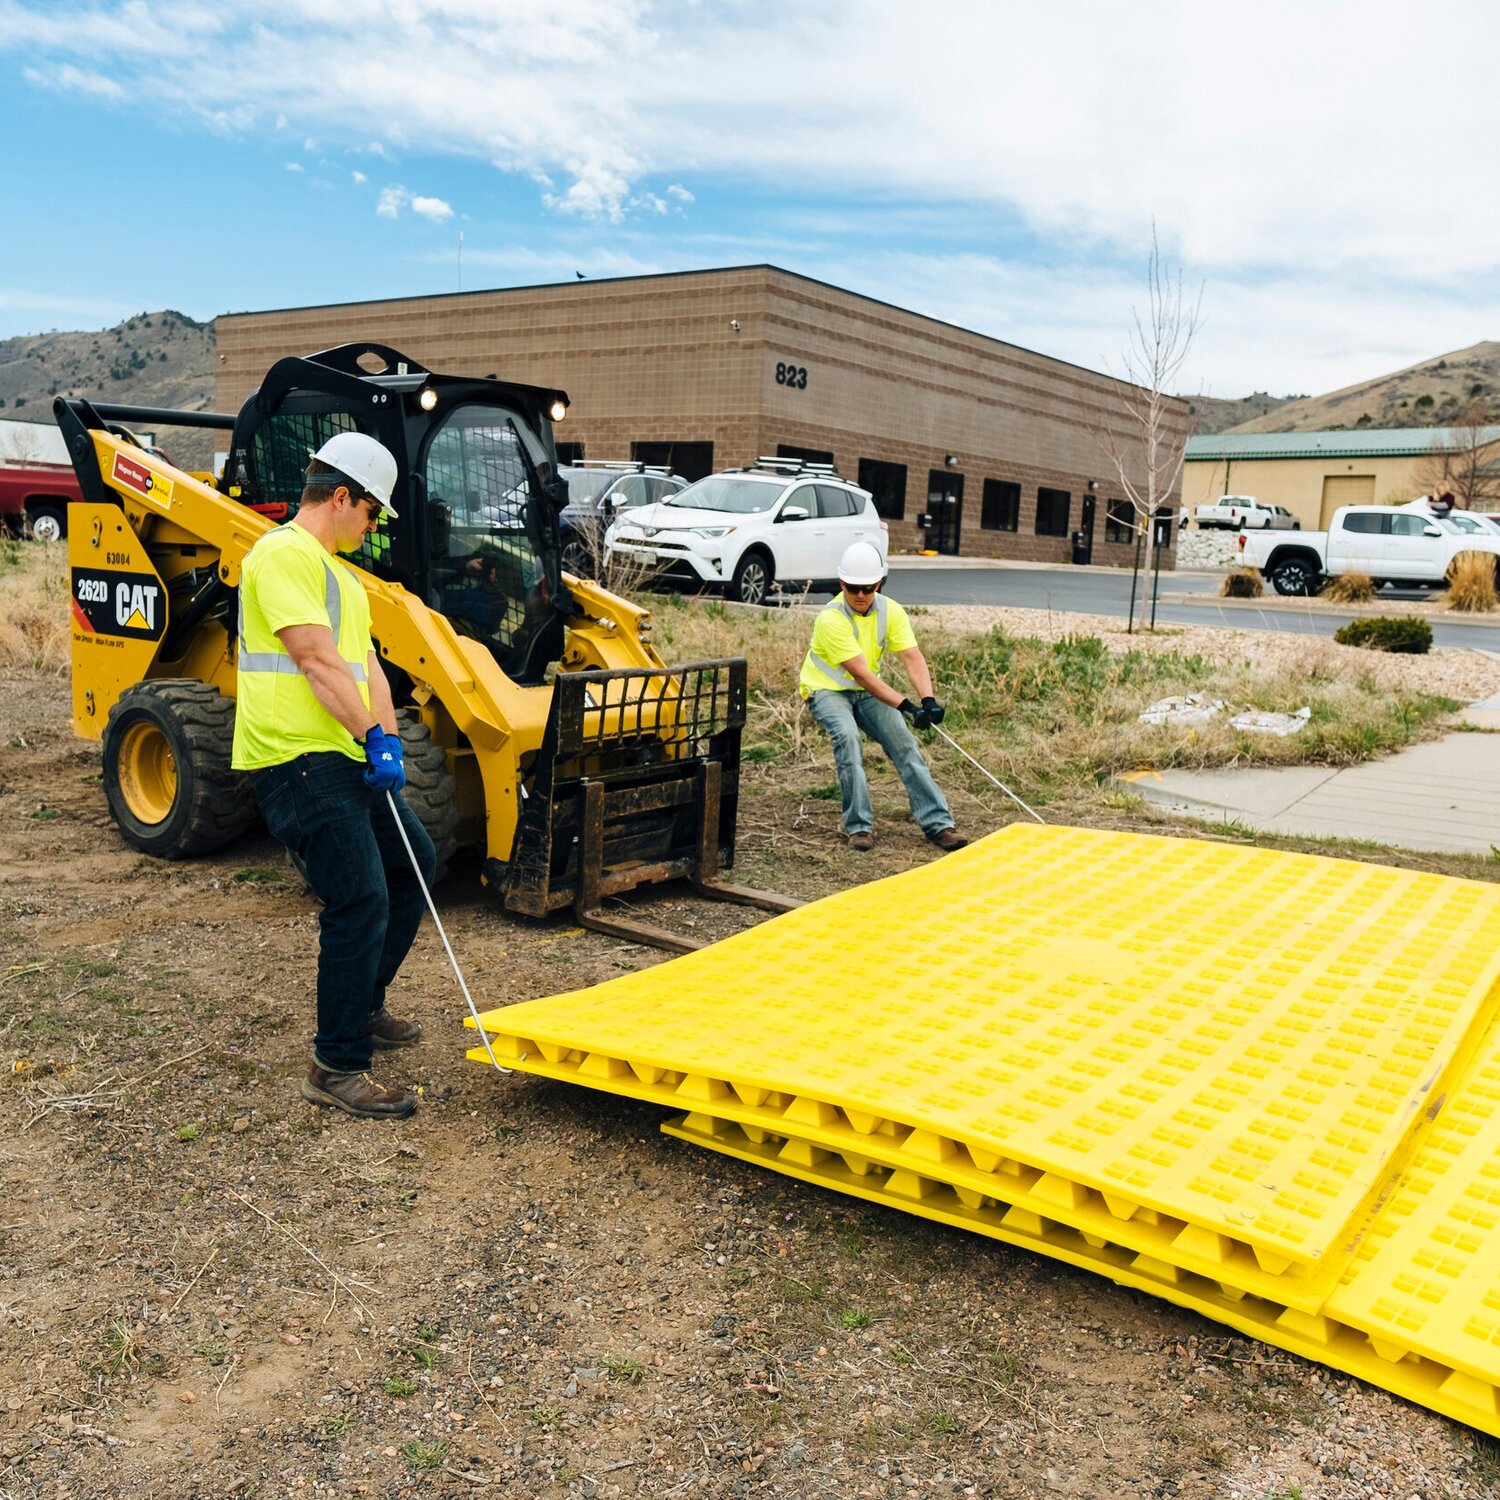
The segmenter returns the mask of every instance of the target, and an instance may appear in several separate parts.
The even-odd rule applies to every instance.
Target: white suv
[[[854,541],[871,542],[885,560],[888,549],[887,533],[869,493],[838,477],[831,466],[763,458],[753,468],[730,470],[699,480],[662,502],[630,510],[610,527],[606,537],[606,557],[637,564],[655,580],[721,588],[729,599],[750,604],[764,604],[774,588],[835,587],[842,552]]]

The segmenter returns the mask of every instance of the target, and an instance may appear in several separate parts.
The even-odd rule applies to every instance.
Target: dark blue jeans
[[[368,1022],[384,1005],[386,990],[412,945],[426,904],[384,794],[365,786],[362,764],[336,752],[306,754],[290,762],[251,773],[251,782],[271,833],[299,859],[314,892],[323,903],[317,981],[317,1029],[314,1054],[320,1067],[339,1072],[367,1071],[373,1058]],[[398,792],[394,800],[429,889],[435,876],[436,856],[430,837]]]

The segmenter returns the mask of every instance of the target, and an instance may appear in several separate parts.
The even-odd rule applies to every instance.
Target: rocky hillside
[[[1200,396],[1190,396],[1179,398],[1187,401],[1195,420],[1194,432],[1198,434],[1214,434],[1226,431],[1253,420],[1270,416],[1289,404],[1307,398],[1290,396],[1276,397],[1264,392],[1256,392],[1244,398],[1215,398]]]
[[[20,336],[0,341],[0,416],[32,421],[51,421],[51,400],[58,395],[75,395],[105,402],[195,410],[211,408],[215,351],[214,323],[199,323],[175,310],[141,313],[110,329]],[[202,467],[210,463],[216,435],[193,429],[157,429],[165,450],[183,467]]]
[[[1483,422],[1500,420],[1500,341],[1487,341],[1321,396],[1301,398],[1225,430],[1248,433],[1376,428],[1449,426],[1457,424],[1469,409]]]

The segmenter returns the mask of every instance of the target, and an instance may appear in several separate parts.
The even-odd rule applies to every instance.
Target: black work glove
[[[896,706],[899,713],[915,721],[921,711],[916,703],[908,698],[903,698],[900,703]]]
[[[916,727],[924,729],[930,728],[941,723],[945,716],[945,709],[934,696],[925,696],[922,700],[921,708],[914,720]]]

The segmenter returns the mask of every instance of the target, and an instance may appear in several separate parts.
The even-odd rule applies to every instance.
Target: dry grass
[[[61,674],[68,670],[70,641],[66,543],[50,544],[10,539],[0,541],[0,667],[19,667]]]
[[[1233,569],[1227,573],[1220,587],[1220,597],[1233,598],[1261,598],[1264,593],[1264,583],[1258,569],[1241,567]]]
[[[1468,613],[1492,612],[1497,606],[1496,576],[1497,568],[1495,555],[1487,552],[1467,551],[1456,555],[1448,570],[1449,585],[1447,607],[1451,610]]]
[[[1328,601],[1340,604],[1363,603],[1373,601],[1377,592],[1372,578],[1365,573],[1349,572],[1331,578],[1320,592],[1320,597]]]
[[[944,727],[998,777],[1030,800],[1047,801],[1096,786],[1112,775],[1141,765],[1203,767],[1233,764],[1352,763],[1421,738],[1456,702],[1397,685],[1329,641],[1300,641],[1294,666],[1278,655],[1262,660],[1240,650],[1222,657],[1170,649],[1153,640],[1143,649],[1108,650],[1098,637],[1082,634],[1046,641],[1004,633],[950,632],[918,610],[915,625],[949,715]],[[780,777],[829,778],[827,749],[797,695],[796,679],[812,626],[813,610],[741,610],[715,602],[669,599],[654,601],[657,644],[669,661],[740,654],[748,659],[751,711],[746,742],[772,754]],[[1157,699],[1193,693],[1226,701],[1226,710],[1208,724],[1193,729],[1140,725],[1139,712]],[[1238,732],[1227,721],[1241,708],[1291,713],[1305,705],[1313,711],[1305,730],[1287,738]],[[928,745],[943,784],[988,799],[993,790],[934,737]],[[884,675],[902,687],[898,665]]]

